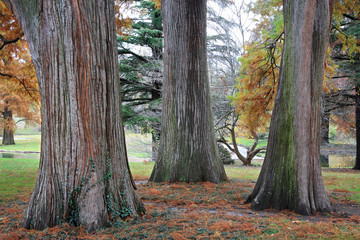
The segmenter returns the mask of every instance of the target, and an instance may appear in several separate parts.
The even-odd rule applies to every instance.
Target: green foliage
[[[153,124],[159,121],[160,112],[159,107],[161,103],[162,51],[162,23],[161,10],[154,7],[156,2],[150,1],[139,1],[135,6],[139,11],[140,15],[138,19],[133,20],[129,34],[118,37],[119,66],[121,79],[122,91],[123,114],[124,124],[136,128],[140,128],[145,132],[150,132]]]
[[[221,160],[225,165],[234,164],[235,162],[231,157],[230,153],[229,152],[222,144],[218,144],[218,147]]]
[[[337,131],[335,127],[334,126],[330,126],[329,129],[329,139],[335,139],[337,135]]]
[[[360,22],[358,15],[360,8],[358,1],[347,0],[343,1],[335,1],[335,5],[332,26],[333,26],[330,38],[331,53],[331,57],[338,66],[337,71],[338,78],[334,80],[340,94],[336,95],[333,100],[331,97],[329,102],[334,101],[339,107],[335,108],[331,108],[336,109],[331,112],[334,115],[331,120],[337,125],[339,131],[343,132],[348,135],[355,135],[355,114],[352,105],[355,104],[353,88],[360,86]]]

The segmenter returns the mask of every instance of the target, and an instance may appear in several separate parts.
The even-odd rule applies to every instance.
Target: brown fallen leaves
[[[19,225],[25,205],[25,201],[0,202],[0,239],[37,239],[41,238],[74,239],[173,239],[177,240],[192,239],[280,239],[292,238],[296,239],[307,238],[315,239],[322,238],[360,239],[360,217],[356,215],[349,216],[327,215],[319,215],[307,217],[300,216],[290,211],[276,212],[271,210],[260,212],[255,212],[251,210],[249,205],[243,205],[243,201],[254,185],[251,181],[233,180],[219,184],[201,183],[187,184],[183,183],[169,184],[165,183],[157,184],[151,183],[139,185],[137,192],[146,206],[147,214],[140,218],[129,219],[112,223],[111,227],[99,230],[90,234],[82,227],[73,227],[66,223],[42,231],[22,229]]]

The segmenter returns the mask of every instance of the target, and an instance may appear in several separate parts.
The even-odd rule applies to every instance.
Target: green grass
[[[35,151],[39,152],[41,148],[41,142],[40,135],[30,135],[26,137],[30,139],[15,140],[15,145],[0,145],[0,149],[2,150],[15,151]]]
[[[347,196],[348,200],[354,201],[360,204],[360,174],[358,173],[353,173],[333,172],[323,172],[322,174],[323,176],[325,187],[327,191],[337,191],[350,192]]]
[[[41,127],[40,126],[36,127],[28,127],[22,128],[20,127],[16,129],[15,134],[18,135],[40,135],[41,133],[41,132],[37,130]]]
[[[249,147],[251,147],[254,141],[255,140],[242,138],[240,139],[236,139],[237,143],[245,145]],[[266,139],[259,139],[258,142],[257,148],[266,147],[267,143],[268,140]]]
[[[125,136],[126,141],[127,151],[129,157],[146,158],[151,158],[152,150],[152,143],[151,134],[142,134],[130,133],[126,133],[126,138]]]
[[[0,158],[0,193],[1,199],[14,197],[16,196],[30,194],[35,183],[37,169],[40,161],[36,159],[14,159]],[[323,172],[324,183],[327,191],[340,191],[349,191],[348,199],[360,203],[360,174],[354,173]],[[260,171],[260,167],[229,166],[225,166],[226,171],[229,179],[235,179],[256,181]],[[132,173],[135,179],[140,180],[148,179],[154,166],[154,162],[130,162],[129,164]]]
[[[131,172],[135,179],[147,179],[149,178],[154,165],[154,162],[130,162],[129,164]]]
[[[229,179],[236,179],[247,180],[256,181],[260,172],[260,168],[258,167],[250,167],[240,166],[242,167],[234,166],[225,166],[225,168],[227,175]]]
[[[31,193],[35,184],[39,163],[39,159],[18,159],[0,158],[0,200],[12,200],[20,196],[29,196]],[[154,163],[152,162],[138,163],[140,162],[131,162],[129,163],[132,174],[137,180],[148,179],[151,173]]]
[[[35,159],[16,159],[0,158],[0,201],[6,199],[11,199],[28,196],[30,194],[34,187],[37,175],[37,171],[39,164],[39,160]]]

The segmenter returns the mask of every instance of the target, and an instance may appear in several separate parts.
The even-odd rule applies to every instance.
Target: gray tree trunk
[[[324,187],[321,174],[320,157],[321,92],[325,57],[327,46],[332,8],[331,0],[312,1],[286,0],[284,4],[285,39],[278,90],[272,117],[266,156],[262,169],[254,190],[247,200],[255,210],[273,208],[278,210],[285,209],[291,209],[302,214],[308,214],[318,211],[330,211],[330,205]]]
[[[355,111],[356,129],[356,154],[354,170],[360,170],[360,86],[358,85],[356,85],[355,90],[356,90],[355,99]]]
[[[99,1],[93,0],[72,1],[68,0],[50,1],[28,1],[12,0],[6,3],[13,11],[21,24],[30,48],[38,79],[42,105],[42,121],[41,156],[37,181],[22,223],[22,227],[40,229],[53,226],[64,220],[75,225],[85,225],[88,230],[98,229],[105,226],[111,221],[131,215],[141,214],[144,209],[134,190],[134,183],[128,166],[122,121],[115,29],[114,2],[110,0]]]
[[[162,127],[158,157],[149,181],[159,182],[164,181],[174,182],[178,181],[191,182],[203,181],[218,182],[227,179],[222,162],[220,160],[214,133],[210,103],[209,86],[207,74],[206,39],[206,0],[171,0],[162,0],[162,9],[164,28],[164,61],[165,65],[164,70]]]
[[[2,145],[13,145],[15,144],[14,137],[14,133],[13,129],[9,129],[7,126],[6,122],[11,121],[13,121],[13,115],[11,110],[9,110],[7,106],[6,106],[2,114],[5,121],[5,125],[4,127],[3,134]]]

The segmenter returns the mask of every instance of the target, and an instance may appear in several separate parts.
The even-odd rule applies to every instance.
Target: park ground
[[[244,204],[244,200],[251,193],[260,170],[260,166],[245,167],[238,163],[226,167],[226,171],[230,180],[219,184],[205,183],[194,183],[190,184],[182,183],[171,184],[163,183],[147,183],[154,162],[145,161],[150,155],[151,147],[150,138],[142,135],[127,134],[127,143],[130,159],[136,160],[129,163],[137,186],[137,193],[146,207],[147,213],[139,218],[129,218],[122,221],[115,222],[110,226],[89,234],[83,227],[76,227],[63,223],[58,226],[41,231],[35,230],[27,230],[19,226],[22,216],[30,197],[36,178],[39,159],[20,159],[0,158],[0,239],[153,239],[360,239],[360,173],[349,168],[334,169],[323,168],[323,176],[326,190],[334,210],[330,213],[302,216],[290,211],[284,211],[278,212],[273,210],[259,211],[252,211],[249,204]],[[0,146],[0,149],[19,151],[33,151],[39,148],[40,137],[31,135],[18,140],[16,146]],[[136,150],[142,148],[142,153]],[[139,148],[139,144],[144,147]]]

